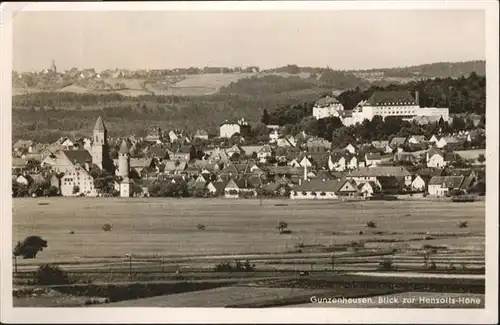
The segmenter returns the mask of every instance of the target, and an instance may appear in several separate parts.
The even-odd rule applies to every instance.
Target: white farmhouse
[[[445,196],[448,191],[456,189],[460,189],[465,177],[461,176],[435,176],[430,179],[428,186],[428,191],[429,195],[438,197]]]

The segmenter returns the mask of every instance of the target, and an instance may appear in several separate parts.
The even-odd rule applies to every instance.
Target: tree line
[[[360,101],[368,99],[372,93],[376,91],[403,90],[409,91],[414,95],[417,90],[419,93],[419,103],[421,107],[448,107],[451,113],[470,113],[485,114],[486,104],[486,78],[473,72],[467,77],[461,77],[456,79],[448,78],[443,78],[429,79],[403,84],[394,84],[384,87],[376,86],[372,86],[364,90],[357,88],[345,91],[338,96],[338,100],[343,104],[345,110],[352,110]]]

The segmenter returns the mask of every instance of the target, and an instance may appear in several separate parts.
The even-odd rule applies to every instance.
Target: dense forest
[[[412,66],[391,68],[372,69],[364,70],[335,71],[337,73],[341,73],[345,75],[359,73],[381,73],[387,77],[411,77],[418,76],[424,78],[447,78],[445,77],[457,78],[468,75],[473,72],[483,76],[485,75],[485,60],[475,60],[477,61],[455,62],[442,62]],[[293,64],[266,70],[264,72],[286,73],[295,74],[304,73],[321,74],[327,71],[333,71],[332,69],[316,67],[300,67]]]
[[[477,60],[476,61],[456,62],[451,63],[449,62],[442,62],[405,67],[381,69],[374,69],[359,71],[355,72],[383,72],[386,77],[403,77],[418,76],[428,78],[445,78],[449,77],[454,78],[458,78],[463,76],[467,76],[473,72],[482,76],[485,76],[486,72],[485,61]]]
[[[385,87],[373,86],[365,90],[358,88],[346,91],[338,96],[339,101],[343,104],[345,109],[350,110],[363,99],[368,99],[371,94],[375,91],[386,90],[408,90],[413,94],[419,90],[419,102],[421,107],[446,107],[450,108],[450,113],[459,113],[468,112],[472,113],[485,114],[486,110],[486,78],[475,73],[471,73],[467,78],[461,77],[456,79],[448,78],[443,79],[439,78],[433,79],[428,79],[416,82],[411,82],[407,84],[396,84]]]

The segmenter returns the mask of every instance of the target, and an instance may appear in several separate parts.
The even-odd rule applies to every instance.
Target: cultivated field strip
[[[387,260],[397,272],[412,271],[466,273],[484,273],[485,248],[484,237],[485,202],[458,204],[446,202],[397,201],[393,202],[293,202],[289,200],[264,200],[262,207],[258,200],[191,199],[187,200],[144,198],[123,200],[114,198],[103,200],[88,198],[61,199],[55,198],[41,201],[34,199],[13,199],[13,242],[31,235],[38,235],[48,241],[48,246],[33,259],[18,259],[18,272],[15,277],[17,282],[25,284],[40,264],[47,263],[57,264],[64,270],[92,281],[125,281],[131,278],[141,281],[175,280],[177,270],[182,277],[193,279],[229,277],[214,270],[215,266],[222,263],[248,260],[255,268],[254,276],[261,274],[269,276],[307,271],[320,272],[343,271],[347,272],[378,271]],[[280,220],[287,221],[291,234],[280,234],[276,228]],[[112,231],[104,232],[101,226],[106,223],[112,224]],[[468,228],[457,227],[461,221],[467,221]],[[366,227],[370,220],[376,224],[375,228]],[[198,230],[197,224],[205,224],[205,230]],[[125,254],[131,254],[131,261],[125,258]]]

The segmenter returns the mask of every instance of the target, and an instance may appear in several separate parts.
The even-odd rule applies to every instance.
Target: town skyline
[[[232,67],[241,66],[259,66],[262,70],[292,64],[315,67],[328,67],[338,70],[355,70],[393,68],[440,62],[458,62],[478,60],[485,60],[485,49],[484,12],[475,10],[423,10],[410,12],[402,10],[354,11],[327,11],[287,12],[265,11],[243,12],[21,12],[15,16],[13,35],[13,70],[21,72],[46,69],[54,59],[60,71],[72,68],[94,68],[98,71],[115,68],[132,70],[147,69],[165,69],[212,66]],[[185,21],[198,21],[186,27]],[[328,42],[324,40],[325,31],[329,35]],[[350,33],[338,33],[347,28]],[[440,24],[430,24],[437,20]]]

